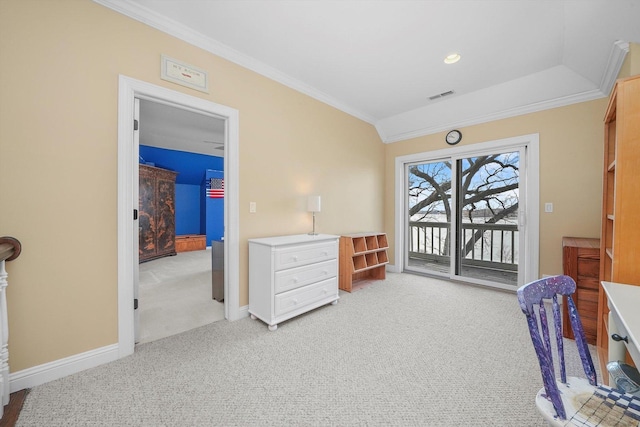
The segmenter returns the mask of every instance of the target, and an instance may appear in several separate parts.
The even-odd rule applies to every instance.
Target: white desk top
[[[609,282],[602,282],[603,287],[607,295],[611,310],[615,310],[628,333],[629,345],[633,345],[637,348],[636,355],[633,359],[637,367],[640,366],[640,361],[637,356],[640,352],[640,286],[629,285]],[[634,356],[633,352],[629,353]]]

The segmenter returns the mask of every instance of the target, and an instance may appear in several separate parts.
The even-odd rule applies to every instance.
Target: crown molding
[[[351,107],[331,96],[308,85],[278,70],[202,34],[188,27],[129,0],[93,0],[94,2],[184,41],[239,65],[300,92],[370,124],[374,124],[376,120],[371,116]]]
[[[598,89],[570,95],[546,101],[543,101],[507,109],[489,114],[480,114],[452,122],[439,124],[432,126],[399,133],[391,135],[386,135],[382,126],[376,126],[384,144],[397,142],[441,132],[455,128],[459,128],[498,120],[537,112],[601,98],[607,96]]]
[[[629,43],[621,40],[619,40],[614,43],[608,59],[607,66],[604,73],[599,87],[601,91],[605,96],[609,96],[617,78],[625,58],[629,51]]]
[[[214,54],[284,85],[375,126],[379,136],[384,143],[391,143],[444,131],[453,128],[473,125],[516,116],[588,101],[608,96],[616,80],[629,49],[629,42],[618,40],[614,44],[607,63],[607,67],[597,89],[577,93],[553,99],[505,109],[487,115],[478,111],[458,120],[436,123],[430,126],[390,134],[385,128],[391,118],[377,120],[373,117],[266,64],[193,30],[188,27],[129,0],[93,0],[94,2]],[[406,112],[395,117],[399,118],[405,116]]]

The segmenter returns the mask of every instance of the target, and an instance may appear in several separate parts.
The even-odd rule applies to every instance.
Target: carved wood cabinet
[[[175,245],[175,190],[176,172],[141,164],[139,170],[139,263],[162,257],[176,254]]]

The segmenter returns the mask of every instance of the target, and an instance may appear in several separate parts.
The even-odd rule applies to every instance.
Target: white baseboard
[[[107,346],[89,351],[33,367],[13,373],[9,375],[11,393],[36,386],[110,362],[118,359],[119,353],[117,344]]]
[[[117,344],[107,346],[89,351],[33,367],[20,371],[9,374],[10,390],[11,393],[36,386],[107,363],[119,359],[119,348]],[[240,319],[249,316],[248,305],[239,308],[234,319],[230,319],[231,321]]]
[[[241,319],[249,316],[249,310],[248,312],[249,306],[247,305],[240,307],[236,313],[236,317],[228,320],[233,321]]]

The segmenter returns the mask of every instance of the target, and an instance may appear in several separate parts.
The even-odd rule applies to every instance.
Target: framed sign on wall
[[[161,55],[161,79],[185,86],[202,92],[209,93],[209,83],[207,71],[197,67],[169,57],[165,55]]]

